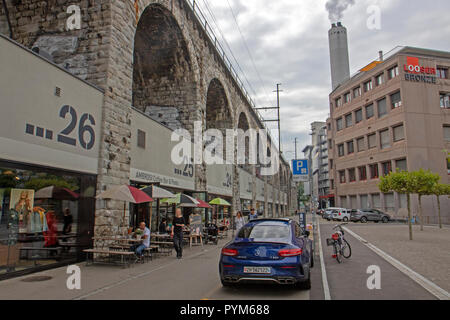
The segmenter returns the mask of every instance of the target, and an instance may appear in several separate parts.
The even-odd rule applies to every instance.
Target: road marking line
[[[403,273],[413,280],[440,300],[450,300],[450,293],[443,289],[438,286],[418,273],[414,271],[399,261],[389,255],[354,232],[345,227],[342,228],[373,251]]]
[[[329,287],[325,265],[324,257],[323,255],[321,238],[320,229],[320,221],[317,222],[318,230],[318,234],[319,252],[321,264],[322,280],[324,291],[325,300],[331,300],[330,290]]]
[[[154,272],[158,271],[175,264],[179,264],[181,262],[178,260],[176,260],[169,263],[161,266],[155,269],[133,276],[127,278],[122,280],[103,287],[102,287],[84,295],[71,299],[74,300],[82,300],[92,296],[108,290],[126,283],[130,281],[138,279],[146,276]],[[206,253],[210,251],[208,249],[204,249],[203,251],[193,255],[187,258],[188,259],[197,257]]]

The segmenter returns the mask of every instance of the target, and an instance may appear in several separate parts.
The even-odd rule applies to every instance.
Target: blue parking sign
[[[307,159],[305,160],[293,160],[293,175],[296,176],[308,176],[309,174],[308,161]]]

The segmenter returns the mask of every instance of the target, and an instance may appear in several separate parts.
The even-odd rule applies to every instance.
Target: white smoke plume
[[[355,4],[355,0],[329,0],[326,4],[326,8],[329,14],[329,18],[332,23],[341,21],[344,12],[348,7],[353,5]]]

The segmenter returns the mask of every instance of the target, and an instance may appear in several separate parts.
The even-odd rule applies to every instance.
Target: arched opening
[[[174,130],[180,128],[188,128],[197,117],[195,100],[196,88],[192,65],[186,41],[183,36],[180,28],[172,13],[160,5],[156,4],[147,7],[142,14],[137,27],[134,44],[133,87],[133,106],[150,116],[150,117]]]
[[[233,122],[229,104],[224,88],[220,81],[218,79],[214,79],[210,82],[207,93],[206,110],[206,130],[213,129],[219,130],[222,134],[223,138],[223,150],[217,150],[219,156],[223,156],[223,159],[226,160],[226,129],[233,129]],[[234,152],[234,150],[229,150],[230,152]]]
[[[249,166],[250,148],[251,144],[249,135],[245,134],[245,144],[244,142],[245,149],[245,164],[240,163],[240,167],[247,171],[251,174],[251,167]],[[242,111],[239,116],[238,125],[238,129],[240,129],[245,133],[247,133],[250,128],[248,120],[246,114]]]

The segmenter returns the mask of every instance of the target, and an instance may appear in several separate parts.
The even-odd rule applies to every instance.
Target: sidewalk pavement
[[[168,257],[158,257],[147,263],[143,264],[137,264],[129,268],[123,268],[119,266],[101,265],[88,266],[83,262],[77,264],[81,270],[81,290],[68,290],[66,283],[69,276],[66,272],[68,267],[63,267],[20,277],[2,281],[0,281],[0,300],[68,300],[88,296],[137,279],[147,277],[153,273],[180,263],[173,255]],[[184,251],[185,260],[193,259],[207,252],[219,250],[230,239],[224,239],[220,241],[218,246],[210,245],[188,247],[190,246],[185,246]],[[51,280],[40,282],[24,282],[23,280],[35,277],[38,276],[50,276]]]
[[[416,272],[420,274],[446,291],[450,291],[450,231],[448,228],[440,229],[438,227],[426,226],[424,231],[420,231],[420,226],[414,226],[413,236],[414,240],[409,240],[408,226],[403,224],[357,224],[351,223],[346,227]]]

